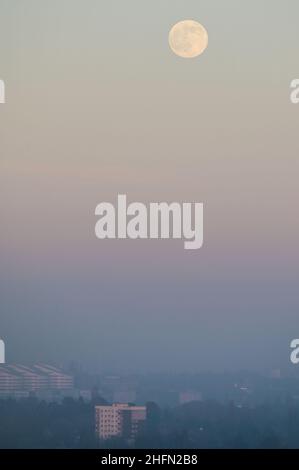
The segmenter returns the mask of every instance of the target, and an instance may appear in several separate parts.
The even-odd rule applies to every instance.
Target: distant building
[[[197,391],[192,390],[188,391],[184,391],[179,394],[179,402],[180,404],[184,404],[196,401],[202,401],[202,394]]]
[[[146,419],[146,406],[131,406],[127,404],[114,404],[110,406],[95,406],[96,418],[96,433],[99,438],[104,440],[113,437],[122,437],[130,440],[134,440],[139,430],[141,425]]]
[[[52,366],[40,364],[33,367],[38,373],[46,375],[48,379],[50,387],[49,388],[53,390],[66,390],[74,388],[74,381],[72,376],[63,372],[62,370]]]
[[[116,403],[135,403],[136,401],[136,392],[133,390],[118,390],[113,393],[113,402]]]
[[[116,403],[136,403],[136,388],[137,384],[136,381],[136,377],[132,376],[120,377],[122,376],[104,376],[101,381],[101,387],[100,392],[102,397],[109,402]]]
[[[34,393],[34,394],[38,399],[49,403],[53,402],[57,403],[61,403],[65,398],[70,398],[74,400],[78,400],[81,399],[85,402],[91,402],[91,391],[72,388],[74,389],[60,389],[62,390],[56,389],[52,390],[48,389],[44,390],[40,390]]]
[[[17,395],[24,392],[39,392],[45,390],[69,390],[74,388],[73,377],[65,373],[61,370],[52,366],[42,364],[38,364],[31,367],[18,364],[0,364],[0,396],[4,396]]]

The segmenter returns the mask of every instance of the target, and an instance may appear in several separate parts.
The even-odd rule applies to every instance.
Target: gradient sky
[[[0,78],[6,82],[6,104],[0,106],[0,334],[6,341],[7,361],[46,361],[60,363],[73,359],[103,371],[180,371],[250,369],[267,370],[288,365],[290,340],[299,336],[298,311],[299,240],[298,205],[299,106],[290,104],[290,81],[299,76],[299,1],[195,0],[50,0],[0,0]],[[98,241],[94,235],[95,207],[101,201],[115,202],[118,193],[127,193],[129,201],[195,201],[205,203],[205,246],[197,252],[184,251],[182,241]],[[194,61],[177,58],[168,47],[168,33],[174,22],[191,18],[202,23],[209,31],[209,49]]]

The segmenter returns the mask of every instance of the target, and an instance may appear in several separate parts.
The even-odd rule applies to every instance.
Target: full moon
[[[186,58],[194,58],[202,54],[208,45],[208,34],[205,28],[199,23],[195,21],[191,20],[184,20],[174,25],[170,31],[169,36],[169,43],[170,47],[175,54],[181,57]]]

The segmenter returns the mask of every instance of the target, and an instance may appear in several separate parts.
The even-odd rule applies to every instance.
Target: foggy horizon
[[[298,336],[298,151],[298,108],[290,103],[290,83],[298,74],[298,2],[289,1],[290,8],[268,1],[243,4],[236,0],[223,2],[190,0],[186,2],[153,0],[144,4],[135,0],[116,2],[53,0],[47,4],[33,0],[23,2],[1,0],[0,35],[0,77],[6,84],[6,102],[0,108],[0,203],[1,223],[0,246],[0,336],[5,341],[7,362],[45,362],[61,364],[74,360],[93,370],[121,372],[182,372],[251,370],[261,372],[290,367],[290,341]],[[196,252],[184,251],[181,240],[97,240],[94,234],[96,205],[102,201],[115,202],[118,194],[127,194],[129,202],[199,202],[204,204],[204,246]],[[209,34],[209,47],[200,58],[188,61],[175,56],[168,46],[168,33],[175,22],[191,17],[204,24]]]

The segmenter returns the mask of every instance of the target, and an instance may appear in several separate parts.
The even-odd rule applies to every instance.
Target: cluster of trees
[[[292,404],[266,404],[253,407],[239,407],[231,403],[222,404],[215,402],[206,401],[189,403],[169,410],[160,410],[154,405],[149,405],[148,421],[146,426],[139,435],[135,447],[144,448],[218,449],[225,448],[237,449],[264,448],[268,449],[281,448],[299,448],[299,406]]]
[[[195,402],[169,409],[161,409],[154,403],[147,403],[148,417],[145,424],[141,429],[135,443],[135,447],[152,449],[161,448],[194,448],[299,448],[299,405],[292,403],[265,404],[252,407],[239,407],[231,403]],[[112,448],[125,448],[130,444],[119,438],[99,443],[94,433],[94,403],[86,403],[82,400],[65,399],[61,404],[40,402],[33,398],[20,401],[0,400],[0,448]]]
[[[96,447],[97,443],[94,433],[94,406],[81,400],[65,399],[62,404],[52,403],[40,402],[34,398],[18,401],[12,400],[0,400],[0,448],[68,448],[91,448]]]

